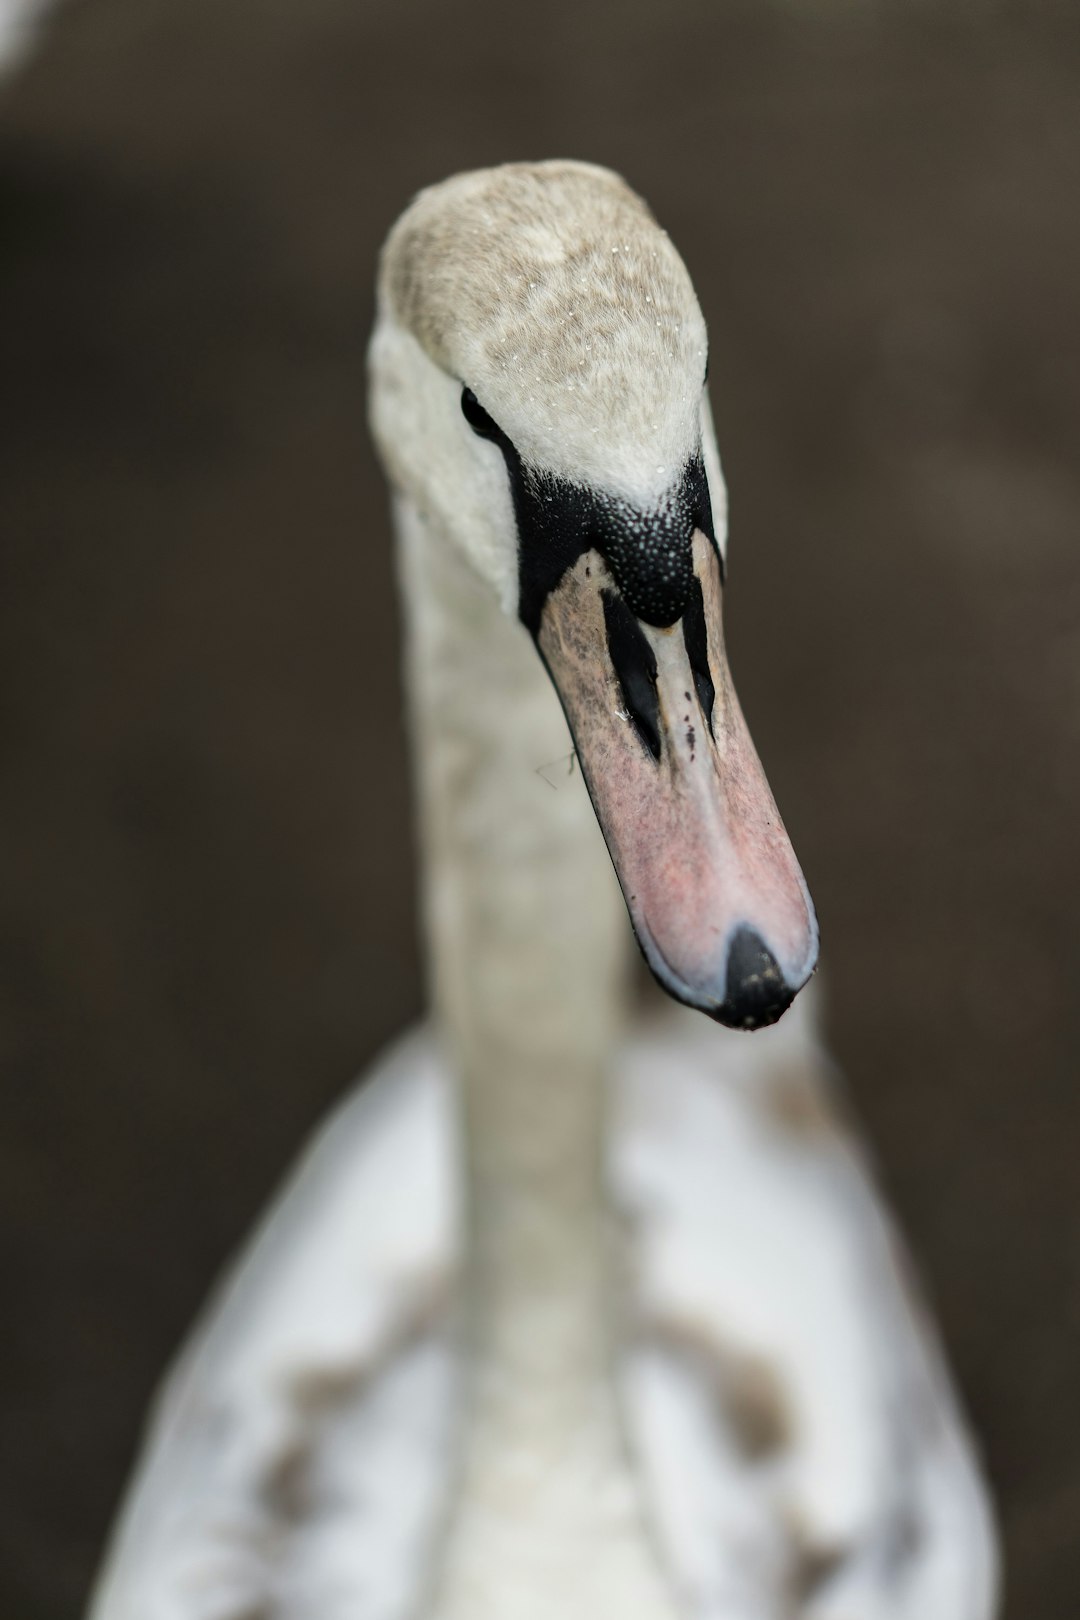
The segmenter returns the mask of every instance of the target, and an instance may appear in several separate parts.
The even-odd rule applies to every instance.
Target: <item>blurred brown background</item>
[[[323,1107],[422,1002],[385,493],[365,435],[363,363],[378,242],[414,188],[457,169],[516,156],[581,155],[617,166],[648,197],[686,256],[711,323],[713,397],[734,505],[729,637],[744,704],[823,917],[832,1039],[936,1303],[1001,1507],[1014,1617],[1066,1620],[1080,1612],[1080,1134],[1077,924],[1080,743],[1080,12],[1076,7],[656,4],[564,0],[522,9],[487,0],[72,0],[21,75],[0,86],[2,909],[0,1611],[7,1620],[57,1620],[77,1613],[156,1378],[208,1285]]]

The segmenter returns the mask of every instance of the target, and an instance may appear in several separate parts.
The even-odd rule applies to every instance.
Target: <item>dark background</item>
[[[712,392],[734,505],[729,634],[743,702],[823,917],[832,1040],[932,1293],[1001,1506],[1014,1617],[1069,1620],[1080,1611],[1080,1111],[1077,1099],[1080,620],[1080,9],[997,7],[559,2],[523,9],[487,0],[73,0],[22,74],[0,87],[1,971],[0,1609],[6,1620],[57,1620],[77,1613],[156,1378],[197,1304],[320,1111],[421,1002],[389,535],[382,484],[365,434],[363,364],[377,245],[414,188],[457,169],[512,157],[581,156],[616,165],[647,196],[687,258],[712,328]]]

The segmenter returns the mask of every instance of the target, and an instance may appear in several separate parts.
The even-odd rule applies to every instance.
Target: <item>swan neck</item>
[[[555,1241],[555,1226],[581,1228],[600,1205],[600,1141],[606,1072],[618,1019],[625,962],[625,916],[556,695],[523,626],[509,618],[449,542],[405,504],[397,512],[407,625],[408,675],[424,857],[424,906],[437,1014],[461,1088],[474,1242],[482,1248],[509,1240]]]
[[[672,1620],[672,1609],[645,1537],[612,1381],[615,1264],[605,1193],[603,1134],[608,1068],[614,1045],[629,936],[622,902],[580,774],[571,770],[569,733],[554,691],[525,630],[507,616],[447,543],[407,508],[399,512],[411,699],[435,1005],[461,1097],[467,1230],[461,1327],[467,1380],[458,1479],[433,1593],[434,1620],[487,1620],[520,1608],[523,1594],[543,1594],[544,1613],[627,1613]]]

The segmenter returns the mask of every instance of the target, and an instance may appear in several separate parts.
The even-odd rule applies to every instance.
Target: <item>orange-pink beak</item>
[[[537,640],[567,714],[584,775],[645,957],[658,980],[673,996],[734,1027],[753,1029],[777,1020],[816,967],[818,936],[814,907],[748,732],[728,670],[722,635],[720,568],[714,546],[699,529],[693,539],[694,587],[683,617],[666,629],[643,624],[633,616],[602,556],[595,549],[579,557],[544,603]]]

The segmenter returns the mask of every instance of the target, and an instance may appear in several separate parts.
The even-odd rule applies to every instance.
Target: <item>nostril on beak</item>
[[[776,960],[758,933],[748,925],[742,925],[733,936],[728,954],[725,999],[713,1015],[718,1021],[732,1028],[752,1030],[775,1023],[792,1003],[795,992],[787,983]]]

